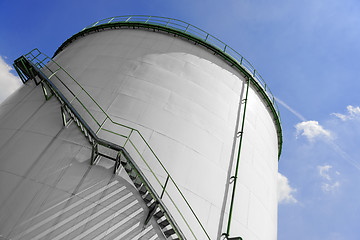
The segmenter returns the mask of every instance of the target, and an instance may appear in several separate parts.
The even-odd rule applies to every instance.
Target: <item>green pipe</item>
[[[248,80],[246,92],[244,110],[242,122],[242,126],[241,127],[239,144],[238,153],[235,171],[235,174],[233,178],[234,179],[233,184],[233,188],[230,206],[229,216],[227,229],[226,236],[229,236],[230,230],[231,220],[232,216],[233,206],[235,195],[236,186],[237,180],[238,171],[240,159],[240,155],[242,143],[244,126],[245,122],[246,110],[247,104],[248,92],[250,84],[250,80],[248,77]]]

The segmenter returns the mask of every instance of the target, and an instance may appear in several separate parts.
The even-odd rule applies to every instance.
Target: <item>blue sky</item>
[[[246,57],[261,74],[279,100],[284,138],[283,152],[279,164],[279,182],[280,196],[278,230],[278,240],[318,239],[345,240],[359,239],[360,231],[360,152],[360,108],[358,72],[360,68],[360,2],[356,0],[310,0],[298,1],[280,0],[266,1],[261,0],[187,1],[158,0],[150,1],[80,1],[74,0],[50,1],[0,0],[0,19],[2,26],[0,33],[0,102],[21,83],[12,75],[16,73],[9,67],[16,58],[36,47],[50,56],[69,37],[95,21],[108,17],[132,14],[153,15],[176,18],[190,23],[216,36]]]

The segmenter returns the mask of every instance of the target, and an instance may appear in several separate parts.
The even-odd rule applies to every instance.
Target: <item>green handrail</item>
[[[282,132],[279,108],[275,98],[271,90],[258,71],[254,68],[252,64],[239,53],[219,39],[199,28],[183,21],[176,19],[157,16],[139,15],[126,15],[113,17],[100,20],[84,28],[78,33],[74,35],[63,43],[57,50],[54,55],[55,56],[60,52],[71,42],[79,36],[89,32],[104,29],[116,28],[116,27],[125,25],[150,28],[179,34],[182,36],[214,48],[232,65],[234,65],[245,74],[250,77],[255,87],[259,89],[269,105],[274,116],[278,134],[278,158],[280,158],[282,147]]]
[[[168,181],[172,182],[181,197],[176,199],[181,199],[185,202],[207,239],[211,239],[210,238],[204,227],[182,192],[153,150],[140,132],[136,129],[114,121],[112,119],[107,113],[86,90],[82,87],[80,83],[73,78],[69,73],[56,62],[45,54],[42,53],[36,48],[24,56],[36,66],[40,68],[44,71],[49,71],[48,74],[53,78],[55,77],[70,94],[73,98],[71,101],[77,100],[81,106],[90,117],[94,121],[98,127],[97,132],[104,131],[125,139],[123,146],[126,150],[128,143],[130,143],[153,176],[161,188],[161,194],[157,193],[162,196],[164,192],[174,206],[192,235],[195,239],[199,239],[195,235],[194,231],[176,204],[170,193],[165,189],[169,185]],[[147,161],[136,145],[131,139],[134,133],[138,134],[138,135],[145,145],[146,148],[149,149],[153,156],[161,166],[166,176],[166,180],[164,185],[160,180]],[[88,97],[104,115],[104,120],[100,121],[92,114],[90,109],[89,109],[84,105],[87,105],[78,98],[83,91]],[[58,76],[61,72],[65,73],[66,77],[73,81],[81,89],[75,94],[69,86],[62,81]],[[111,124],[124,128],[131,132],[127,135],[121,134],[105,128],[104,125],[107,120],[110,120]],[[51,68],[52,64],[56,65],[56,69],[54,72]]]

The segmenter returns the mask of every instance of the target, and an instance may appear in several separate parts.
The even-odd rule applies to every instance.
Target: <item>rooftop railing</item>
[[[142,24],[155,26],[159,26],[177,31],[193,37],[214,47],[219,51],[229,57],[245,70],[249,76],[256,81],[256,82],[264,92],[265,96],[264,96],[273,107],[272,111],[273,111],[277,123],[279,144],[279,157],[280,157],[282,146],[282,134],[280,113],[278,105],[272,92],[268,85],[257,70],[256,70],[252,64],[239,53],[219,39],[203,30],[195,26],[180,20],[165,17],[142,15],[127,15],[123,16],[118,16],[100,20],[82,29],[80,33],[84,32],[93,28],[100,28],[101,26],[114,25],[117,23],[124,23]]]
[[[261,85],[264,89],[275,106],[277,110],[277,114],[280,116],[279,110],[275,98],[267,84],[260,74],[247,59],[245,59],[242,55],[219,39],[215,37],[203,30],[195,26],[180,20],[175,19],[156,16],[136,15],[131,15],[127,16],[120,16],[103,19],[96,22],[86,27],[81,31],[104,24],[114,23],[121,22],[134,22],[152,24],[162,26],[180,31],[198,38],[207,43],[217,48],[230,56],[234,59],[250,73]]]

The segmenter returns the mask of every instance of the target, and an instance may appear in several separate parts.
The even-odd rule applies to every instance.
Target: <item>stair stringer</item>
[[[148,207],[149,213],[144,223],[145,226],[151,217],[155,218],[165,237],[169,239],[186,239],[179,227],[161,199],[153,188],[150,183],[125,148],[121,146],[98,137],[86,122],[61,92],[45,74],[36,66],[24,56],[23,56],[15,60],[14,67],[19,74],[24,84],[32,78],[38,86],[41,82],[43,88],[46,86],[61,104],[61,110],[65,126],[69,125],[69,121],[73,121],[79,128],[92,146],[91,164],[95,165],[102,156],[115,161],[114,168],[114,173],[116,173],[120,163],[124,168]],[[119,159],[113,157],[102,153],[97,150],[98,145],[114,151],[118,152],[118,156],[124,156],[123,158]],[[51,99],[47,96],[47,92],[44,92],[46,100]]]

